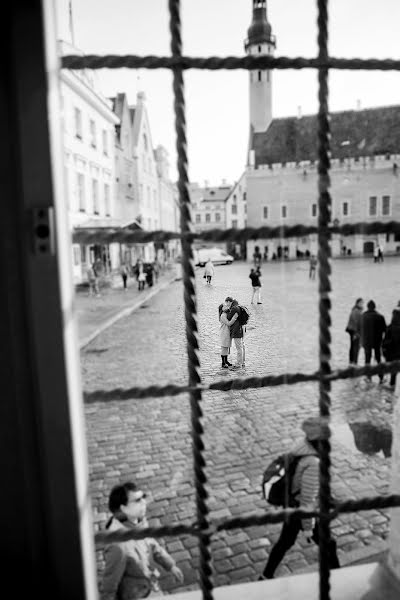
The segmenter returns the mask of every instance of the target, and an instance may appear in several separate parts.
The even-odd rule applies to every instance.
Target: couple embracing
[[[220,333],[222,368],[226,368],[239,369],[245,366],[244,330],[241,320],[241,308],[236,300],[231,297],[227,297],[223,303],[219,307]],[[236,345],[237,358],[236,364],[232,365],[228,360],[232,339]]]

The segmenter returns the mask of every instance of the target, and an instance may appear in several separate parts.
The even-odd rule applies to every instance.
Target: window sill
[[[400,583],[385,564],[372,563],[364,565],[342,568],[331,572],[331,600],[398,600],[400,596]],[[315,572],[309,574],[295,575],[268,581],[246,583],[230,586],[222,586],[212,590],[215,600],[265,600],[298,600],[302,599],[313,600],[319,600],[319,574]],[[202,595],[200,590],[192,591],[169,595],[169,600],[201,600]]]

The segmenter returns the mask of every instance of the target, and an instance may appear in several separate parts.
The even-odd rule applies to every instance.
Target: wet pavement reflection
[[[342,382],[342,385],[347,387],[347,393],[352,386],[354,393],[345,395],[347,401],[342,406],[343,412],[336,413],[332,420],[331,428],[332,436],[332,443],[338,442],[352,452],[360,452],[370,456],[378,454],[386,458],[391,457],[392,437],[392,420],[395,395],[385,384],[381,385],[373,381],[358,380],[350,382]]]

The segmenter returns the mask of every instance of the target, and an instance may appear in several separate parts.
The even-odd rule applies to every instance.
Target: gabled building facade
[[[250,75],[250,132],[247,174],[247,195],[248,227],[271,226],[318,225],[317,115],[273,119],[270,102],[254,102],[260,93],[260,86],[265,88],[264,95],[268,96],[272,80],[263,71],[260,79]],[[400,155],[400,106],[385,106],[361,110],[350,110],[331,113],[331,168],[332,223],[339,225],[378,221],[386,222],[400,218],[400,186],[398,174]],[[385,252],[400,252],[400,241],[392,234],[332,236],[332,256],[371,254],[376,245],[381,245]],[[257,240],[248,244],[248,258],[253,254],[256,245],[267,258],[293,258],[310,255],[318,250],[316,234],[288,239]],[[271,28],[267,23],[266,0],[253,2],[253,19],[245,45],[248,51],[257,47],[273,47]]]
[[[226,229],[226,202],[229,196],[232,186],[224,184],[220,186],[216,186],[200,188],[196,183],[190,184],[190,190],[192,205],[192,221],[196,232],[207,231],[213,229]]]
[[[98,229],[115,226],[117,220],[114,183],[115,155],[114,132],[119,120],[113,111],[110,102],[100,94],[96,86],[93,74],[89,71],[72,71],[63,69],[60,73],[60,89],[62,113],[62,124],[64,148],[64,166],[65,200],[67,204],[70,228],[87,228]],[[89,245],[81,244],[73,244],[72,251],[73,276],[76,283],[86,280],[87,267],[95,262],[103,272],[108,272],[117,267],[119,263],[119,251],[118,244],[94,244]],[[65,43],[60,43],[60,53],[69,53],[72,47],[66,47]]]

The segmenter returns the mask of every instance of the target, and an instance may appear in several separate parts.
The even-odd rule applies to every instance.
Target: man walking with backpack
[[[291,452],[297,462],[293,475],[292,480],[288,482],[289,488],[289,506],[315,509],[317,504],[319,488],[319,440],[324,438],[324,430],[323,421],[318,417],[311,417],[302,422],[302,428],[305,434],[305,440]],[[311,518],[302,519],[291,517],[283,525],[280,537],[271,550],[266,566],[260,579],[272,579],[276,569],[286,553],[295,543],[301,530],[307,542],[319,544],[318,522]],[[329,568],[334,569],[340,567],[336,551],[336,542],[332,538],[328,544]]]
[[[248,318],[248,311],[243,307],[239,306],[238,302],[235,298],[232,302],[230,310],[228,314],[228,320],[231,321],[236,314],[237,318],[231,323],[230,330],[231,337],[236,346],[237,358],[236,364],[229,368],[236,370],[245,367],[245,356],[244,335],[244,331]]]

